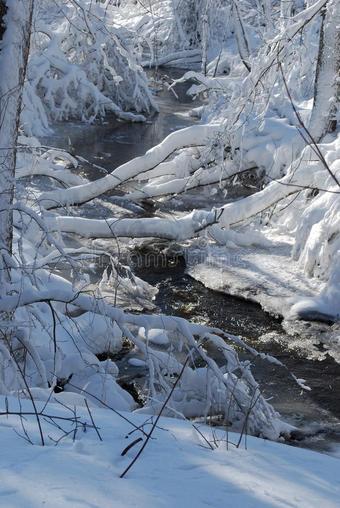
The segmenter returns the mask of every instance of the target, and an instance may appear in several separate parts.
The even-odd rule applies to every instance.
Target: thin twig
[[[100,441],[104,441],[103,440],[98,429],[98,428],[95,423],[91,412],[86,398],[84,398],[85,404],[91,420],[93,426],[97,434]]]
[[[132,467],[141,455],[143,451],[147,445],[156,427],[159,420],[173,393],[182,376],[187,365],[189,361],[189,355],[188,355],[175,382],[172,387],[159,412],[154,422],[150,431],[147,435],[146,439],[138,452],[134,458],[128,466],[123,472],[120,476],[120,479],[124,477]]]

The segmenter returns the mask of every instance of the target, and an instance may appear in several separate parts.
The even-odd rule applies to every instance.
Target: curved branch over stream
[[[210,125],[198,125],[189,127],[173,133],[166,137],[163,142],[146,152],[145,155],[131,160],[115,169],[112,173],[96,181],[62,190],[47,192],[43,193],[39,199],[40,203],[44,208],[49,209],[65,206],[78,205],[89,201],[109,191],[111,191],[123,183],[155,167],[177,150],[185,147],[205,145],[210,139],[218,134],[220,126],[212,124]]]

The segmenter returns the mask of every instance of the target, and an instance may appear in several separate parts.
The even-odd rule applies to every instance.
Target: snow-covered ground
[[[200,429],[215,449],[211,450],[190,422],[161,418],[158,426],[140,458],[122,480],[120,476],[136,454],[142,442],[138,443],[122,457],[122,451],[143,434],[117,415],[107,409],[92,408],[91,413],[103,442],[91,426],[91,419],[85,407],[77,407],[77,417],[88,424],[86,432],[79,429],[74,440],[72,434],[56,444],[51,439],[58,439],[62,434],[57,428],[42,421],[47,446],[39,445],[39,435],[35,418],[29,417],[23,421],[28,436],[35,444],[29,444],[14,432],[24,434],[19,418],[15,416],[0,416],[0,472],[1,476],[0,505],[7,508],[67,507],[106,508],[133,508],[227,506],[245,508],[311,507],[335,508],[339,506],[340,492],[339,459],[309,451],[250,437],[237,448],[232,443],[237,443],[239,435],[229,434],[229,445],[227,450],[225,432],[215,430],[215,441],[221,440],[217,449],[213,441],[212,429],[200,425]],[[62,417],[72,416],[70,412],[59,404],[49,403],[44,414]],[[124,414],[134,425],[139,426],[148,418],[144,415]],[[58,397],[72,408],[77,399],[66,393]],[[10,410],[18,409],[18,400],[9,398],[8,405]],[[28,401],[22,400],[22,411],[31,411],[32,407]],[[54,420],[67,431],[71,429],[67,421]],[[0,411],[5,410],[5,398],[0,398]],[[150,431],[150,422],[143,427],[145,433]]]

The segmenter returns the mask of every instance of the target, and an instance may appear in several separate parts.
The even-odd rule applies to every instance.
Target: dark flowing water
[[[209,290],[186,274],[184,262],[177,260],[174,264],[170,264],[165,267],[135,267],[136,274],[159,289],[155,303],[160,311],[222,328],[233,334],[240,335],[260,351],[272,354],[280,360],[299,378],[305,379],[307,384],[312,388],[312,392],[303,392],[285,370],[264,362],[255,363],[254,368],[255,377],[260,383],[265,394],[272,398],[271,402],[287,421],[301,429],[295,433],[293,443],[299,445],[320,450],[329,451],[340,441],[340,366],[329,357],[321,361],[307,359],[296,352],[288,351],[284,341],[261,341],[261,335],[274,332],[276,336],[285,336],[281,322],[263,311],[259,305],[234,297]],[[90,163],[99,165],[107,171],[111,171],[119,165],[134,157],[144,154],[147,150],[164,139],[170,132],[192,124],[194,120],[188,116],[188,112],[193,106],[191,99],[186,96],[187,85],[182,85],[176,88],[179,100],[171,93],[163,89],[158,96],[160,112],[144,124],[127,124],[110,118],[103,125],[87,125],[70,122],[56,127],[54,135],[43,140],[44,144],[65,149],[71,148],[75,153],[87,159]],[[88,178],[95,179],[103,175],[91,165],[84,164],[84,172]]]
[[[102,166],[106,171],[111,171],[120,165],[135,157],[142,155],[149,149],[159,143],[172,132],[192,124],[193,120],[188,116],[188,112],[194,105],[191,98],[186,95],[187,85],[181,84],[176,87],[177,100],[174,94],[165,90],[161,90],[157,97],[157,102],[159,106],[159,113],[154,115],[144,123],[130,123],[118,121],[114,118],[109,118],[102,124],[89,124],[84,127],[84,123],[76,123],[70,122],[57,125],[52,136],[44,138],[43,142],[48,145],[64,149],[69,149],[76,154],[82,156],[90,162]],[[85,174],[90,179],[97,179],[100,175],[98,171],[84,164]],[[177,71],[172,71],[170,76],[175,77],[182,75]]]

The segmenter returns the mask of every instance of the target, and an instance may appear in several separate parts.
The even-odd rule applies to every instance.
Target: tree
[[[24,98],[23,128],[26,134],[38,136],[46,134],[49,123],[73,119],[92,123],[110,113],[125,121],[142,122],[146,120],[144,113],[149,114],[155,111],[157,107],[150,91],[146,75],[138,63],[140,55],[133,36],[129,31],[116,25],[112,6],[85,0],[70,0],[63,2],[63,6],[52,0],[41,0],[34,19],[34,34],[29,62]]]
[[[2,0],[0,4],[1,47],[0,58],[0,182],[0,244],[1,252],[0,289],[4,292],[5,284],[9,277],[9,268],[6,261],[6,255],[11,254],[12,246],[13,211],[12,209],[15,185],[15,172],[17,148],[17,141],[19,129],[23,88],[26,74],[30,43],[34,0],[17,0],[9,2]]]
[[[318,56],[315,79],[314,92],[314,103],[309,128],[315,140],[319,141],[327,132],[334,131],[336,127],[336,113],[338,106],[340,94],[339,74],[340,70],[340,33],[339,29],[340,19],[340,11],[338,3],[334,0],[329,0],[322,15]]]

